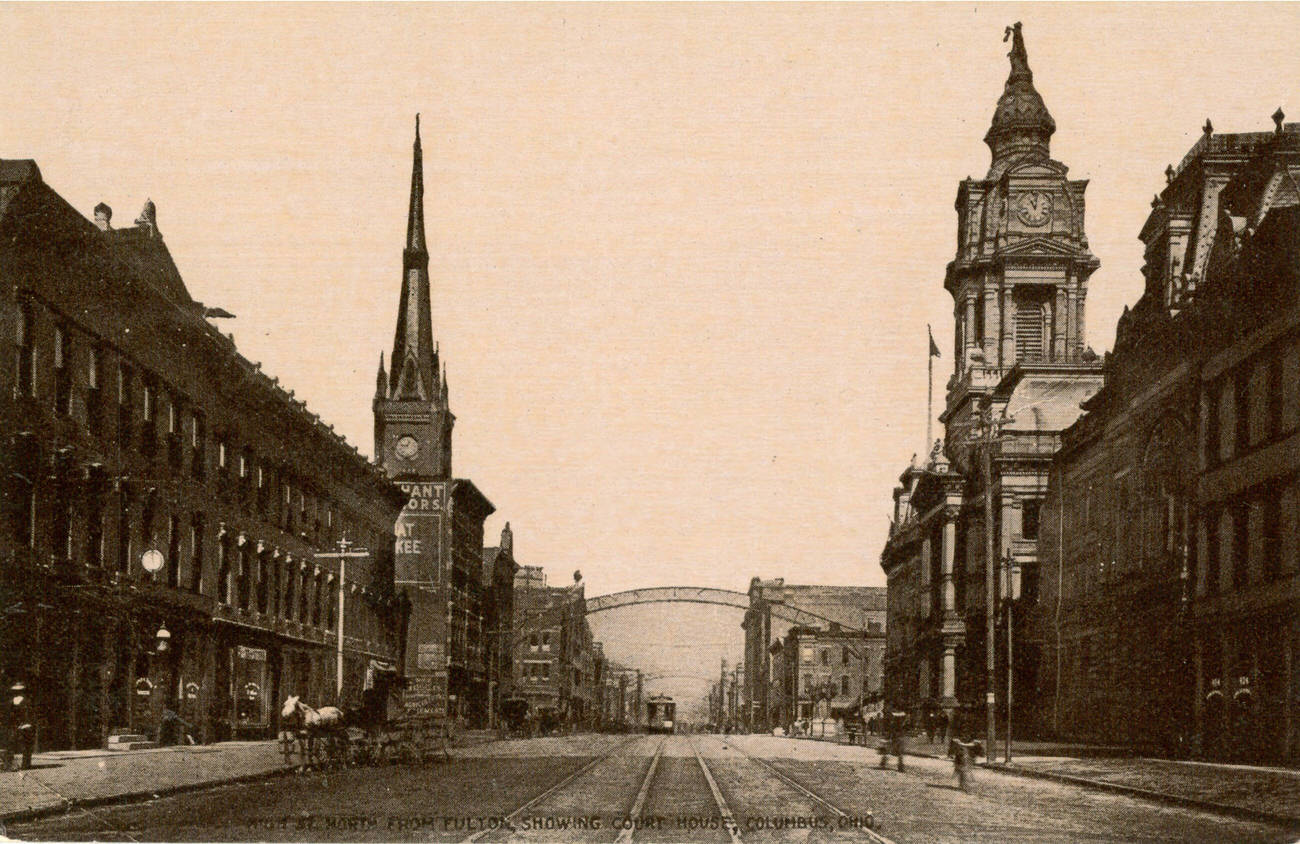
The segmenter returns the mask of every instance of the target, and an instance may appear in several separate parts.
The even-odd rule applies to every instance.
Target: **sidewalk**
[[[171,747],[119,752],[100,750],[68,751],[35,754],[31,770],[0,773],[0,821],[13,821],[76,806],[135,799],[229,781],[264,776],[287,769],[276,740],[249,742],[225,742],[213,745]]]
[[[0,773],[0,822],[11,822],[79,806],[128,801],[225,783],[271,776],[291,770],[298,762],[286,766],[278,740],[265,740],[121,751],[91,750],[46,752],[34,755],[31,770]],[[457,733],[450,749],[455,750],[495,741],[495,731],[465,730]]]
[[[1173,805],[1186,806],[1259,821],[1293,824],[1300,823],[1300,770],[1291,769],[1125,756],[1123,748],[1041,742],[1013,742],[1012,764],[997,762],[1003,747],[996,748],[990,768],[1004,773],[1043,778],[1142,798]],[[912,739],[908,743],[908,753],[937,758],[948,758],[943,743]]]

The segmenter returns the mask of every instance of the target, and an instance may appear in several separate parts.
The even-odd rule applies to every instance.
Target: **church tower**
[[[954,374],[948,385],[947,406],[942,419],[948,427],[947,453],[958,457],[969,434],[969,415],[985,401],[1014,388],[1002,382],[1015,370],[1020,376],[1070,377],[1071,371],[1096,369],[1084,344],[1084,314],[1088,279],[1100,264],[1089,249],[1084,223],[1086,180],[1069,180],[1066,166],[1050,157],[1050,140],[1057,127],[1033,82],[1020,23],[1006,29],[1006,38],[1011,39],[1010,72],[984,140],[991,150],[991,166],[983,179],[966,178],[959,186],[955,206],[958,218],[956,258],[947,267],[945,288],[954,299]]]
[[[403,255],[403,274],[396,328],[389,364],[392,370],[386,373],[381,355],[373,406],[375,425],[375,455],[391,478],[402,480],[445,480],[451,478],[452,434],[454,417],[450,410],[445,372],[439,371],[439,353],[433,339],[428,254],[424,229],[422,149],[417,115],[406,240]]]
[[[422,150],[417,116],[400,300],[388,372],[381,355],[373,404],[376,459],[409,498],[395,525],[395,581],[412,601],[404,668],[407,684],[403,702],[408,708],[437,715],[458,714],[479,725],[488,721],[490,676],[484,657],[487,632],[482,621],[489,613],[489,590],[482,577],[483,522],[495,508],[470,480],[452,476],[452,432],[455,418],[450,411],[447,381],[433,337],[428,252],[424,225]]]

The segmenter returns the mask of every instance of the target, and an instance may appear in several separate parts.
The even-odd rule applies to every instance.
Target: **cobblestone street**
[[[825,840],[922,841],[1282,841],[1295,839],[1300,823],[1288,828],[1074,785],[979,769],[968,794],[957,790],[947,760],[908,756],[905,772],[880,769],[875,749],[763,736],[575,736],[493,742],[454,749],[452,761],[423,766],[392,766],[278,776],[121,806],[88,808],[8,827],[9,836],[32,839],[185,840],[416,840],[663,841],[684,840],[821,841]],[[1090,760],[1094,774],[1101,764],[1132,766],[1129,760]]]

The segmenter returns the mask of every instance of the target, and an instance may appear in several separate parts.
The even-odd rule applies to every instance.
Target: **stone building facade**
[[[488,598],[485,607],[484,625],[487,632],[486,640],[489,694],[494,721],[501,713],[500,702],[512,696],[514,689],[514,649],[513,644],[514,582],[520,568],[514,557],[513,533],[508,522],[504,526],[498,546],[484,548],[482,579]]]
[[[1295,306],[1300,289],[1300,124],[1284,124],[1279,110],[1274,132],[1215,134],[1210,125],[1177,168],[1171,168],[1141,235],[1146,246],[1145,293],[1120,320],[1114,353],[1108,356],[1105,387],[1087,406],[1088,413],[1066,434],[1045,511],[1041,549],[1047,573],[1040,626],[1046,641],[1042,671],[1054,726],[1062,737],[1102,737],[1215,759],[1295,764],[1300,758],[1300,610],[1300,565],[1296,538],[1300,529],[1300,315]]]
[[[585,589],[579,581],[568,587],[550,587],[535,573],[516,589],[514,600],[514,695],[527,701],[531,717],[538,723],[579,725],[592,724],[599,720],[600,702],[597,681],[598,662],[603,660],[603,649],[594,641],[586,615]]]
[[[313,704],[356,704],[374,664],[400,659],[405,609],[393,585],[392,525],[406,497],[386,477],[218,331],[208,319],[219,312],[192,299],[165,244],[152,202],[130,228],[114,228],[111,209],[100,204],[91,223],[46,184],[33,161],[0,161],[0,333],[10,345],[0,364],[0,582],[5,611],[0,621],[0,686],[24,680],[40,713],[37,744],[44,749],[100,747],[112,732],[155,733],[164,706],[180,713],[204,740],[274,735],[281,700],[294,693]],[[345,537],[371,555],[349,560],[342,580],[338,560],[320,557]],[[344,622],[342,695],[336,691],[339,620]]]
[[[1086,181],[1068,179],[1068,167],[1050,157],[1050,139],[1057,127],[1034,85],[1020,26],[1011,27],[1010,73],[984,139],[991,152],[991,165],[983,179],[966,178],[957,189],[957,251],[943,283],[954,302],[953,374],[947,385],[944,438],[927,460],[908,468],[896,493],[893,521],[881,560],[890,588],[889,644],[885,686],[891,705],[945,711],[981,723],[987,697],[987,618],[1006,619],[1005,603],[987,601],[987,533],[993,533],[993,567],[1007,570],[1023,614],[1036,603],[1039,578],[1036,536],[1047,477],[1060,432],[1078,418],[1079,403],[1101,387],[1101,365],[1084,345],[1087,283],[1099,263],[1089,250],[1084,221]],[[1035,689],[1040,645],[1026,624],[1015,624],[1015,688]],[[1022,722],[1038,709],[1032,695],[1020,694],[1015,707]],[[1005,675],[1005,624],[1000,622],[997,672]],[[992,525],[986,525],[985,495],[992,499]]]
[[[826,628],[799,626],[791,627],[782,640],[772,644],[773,658],[770,665],[779,669],[780,696],[776,723],[788,728],[795,721],[821,717],[839,719],[855,717],[872,709],[882,693],[885,635],[883,628],[873,631],[845,630],[834,624]]]
[[[745,633],[744,670],[740,688],[739,721],[749,731],[765,732],[787,723],[785,680],[786,668],[773,662],[781,659],[773,644],[780,644],[792,627],[800,625],[813,629],[829,630],[834,626],[846,631],[862,631],[872,634],[883,634],[886,624],[885,589],[878,587],[854,587],[786,584],[783,578],[765,579],[754,577],[749,586],[749,606],[742,621]]]
[[[376,459],[409,497],[395,527],[396,583],[409,592],[412,609],[405,659],[407,705],[434,714],[451,714],[479,724],[489,721],[488,635],[486,622],[492,597],[482,578],[483,521],[496,509],[470,480],[452,475],[452,432],[455,420],[450,408],[448,384],[433,337],[428,253],[424,229],[422,152],[417,118],[401,295],[389,372],[381,356],[373,405]]]

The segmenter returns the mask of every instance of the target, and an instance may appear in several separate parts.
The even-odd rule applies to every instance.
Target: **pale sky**
[[[1300,120],[1300,7],[1241,5],[1067,6],[663,5],[206,6],[0,5],[0,158],[36,158],[47,182],[85,215],[102,199],[126,226],[152,197],[161,231],[194,297],[238,314],[224,324],[242,349],[369,455],[372,445],[371,399],[378,354],[391,346],[399,292],[414,113],[422,113],[434,330],[449,368],[457,476],[471,478],[497,506],[487,536],[512,522],[518,556],[564,583],[580,567],[591,595],[640,586],[687,584],[744,590],[753,575],[810,583],[884,585],[878,562],[897,473],[924,446],[927,322],[945,355],[935,365],[936,414],[951,367],[952,303],[941,282],[954,249],[957,181],[986,173],[985,133],[1008,72],[1003,27],[1021,19],[1036,85],[1058,125],[1051,152],[1089,185],[1086,229],[1101,266],[1089,285],[1088,343],[1108,350],[1120,310],[1140,293],[1138,232],[1168,163],[1178,163],[1208,115],[1221,132],[1266,130],[1278,105]]]

